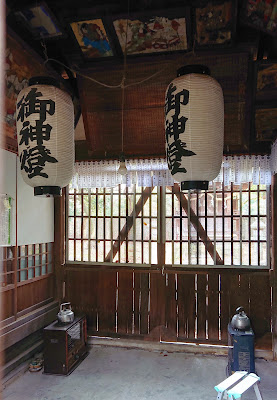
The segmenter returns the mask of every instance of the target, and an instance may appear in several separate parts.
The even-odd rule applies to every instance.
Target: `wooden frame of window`
[[[41,244],[35,244],[18,246],[17,255],[17,283],[22,282],[27,280],[34,279],[52,272],[53,270],[53,263],[52,259],[53,255],[53,243],[45,243]]]
[[[77,262],[102,263],[116,263],[132,265],[137,264],[151,265],[158,263],[155,250],[158,246],[158,188],[146,188],[134,187],[121,190],[120,186],[113,189],[97,189],[89,191],[81,190],[77,193],[76,188],[67,194],[67,228],[66,232],[67,244],[67,260]]]
[[[225,186],[221,183],[211,183],[207,191],[199,192],[181,192],[178,184],[164,188],[142,188],[138,187],[124,188],[80,190],[70,189],[67,195],[67,216],[66,245],[67,263],[82,263],[111,265],[115,263],[122,265],[167,268],[183,268],[187,266],[191,268],[220,267],[270,269],[270,227],[269,218],[270,212],[269,189],[264,185],[243,184],[239,185],[232,184]]]

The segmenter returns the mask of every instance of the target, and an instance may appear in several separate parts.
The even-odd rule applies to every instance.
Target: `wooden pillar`
[[[272,344],[273,348],[273,356],[276,361],[277,359],[277,174],[275,174],[272,179],[272,205],[272,247],[272,269],[273,267],[272,275],[273,297],[272,311],[273,329],[273,340]]]
[[[61,303],[63,299],[63,287],[65,279],[64,265],[65,261],[65,187],[62,191],[62,196],[54,198],[54,257],[55,279],[55,298]]]

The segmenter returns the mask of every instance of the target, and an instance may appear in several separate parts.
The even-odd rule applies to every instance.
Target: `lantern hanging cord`
[[[139,81],[127,84],[125,84],[126,80],[127,53],[127,42],[129,22],[130,0],[128,0],[128,4],[127,19],[126,28],[125,43],[124,56],[123,75],[121,80],[118,85],[109,85],[103,82],[97,80],[82,73],[75,69],[71,68],[63,63],[57,60],[52,58],[48,58],[46,46],[44,41],[40,41],[43,48],[43,52],[45,57],[44,65],[50,61],[55,62],[59,64],[73,73],[91,81],[101,86],[108,88],[115,89],[120,88],[124,89],[129,87],[141,84],[151,79],[160,74],[170,67],[171,67],[171,62],[166,66],[160,70],[149,76]],[[195,42],[196,38],[194,34],[192,50],[185,55],[191,54],[195,57]],[[122,103],[124,100],[124,92],[122,95]],[[183,59],[183,55],[179,57]]]
[[[122,87],[123,81],[123,77],[119,85],[109,85],[99,81],[95,79],[85,75],[69,67],[63,63],[55,59],[51,58],[47,58],[44,62],[45,65],[48,61],[53,61],[61,65],[66,68],[72,72],[77,74],[86,79],[93,81],[93,82],[105,87],[110,88],[118,88]]]
[[[153,78],[168,68],[168,66],[160,70],[144,79],[140,81],[127,84],[124,83],[126,79],[125,78],[124,76],[122,77],[121,82],[117,85],[109,85],[103,82],[101,82],[78,71],[69,67],[63,63],[55,59],[51,58],[47,58],[44,62],[44,64],[45,64],[50,61],[55,62],[61,65],[70,71],[78,75],[95,83],[100,85],[101,86],[113,89],[125,87],[126,88],[132,86],[138,85],[147,81]]]
[[[124,110],[125,90],[125,85],[127,66],[127,44],[128,32],[129,24],[130,4],[130,0],[128,0],[127,7],[127,19],[126,23],[125,40],[124,58],[123,69],[123,75],[121,83],[122,93],[122,97],[121,118],[121,150],[123,156],[124,140]]]

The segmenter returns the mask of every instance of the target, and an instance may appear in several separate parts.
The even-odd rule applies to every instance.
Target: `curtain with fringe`
[[[165,159],[160,158],[158,159],[140,159],[126,160],[127,175],[123,176],[118,173],[118,169],[120,164],[118,160],[83,162],[75,163],[75,170],[72,182],[73,188],[93,188],[114,187],[122,183],[129,187],[133,184],[146,187],[159,186],[173,186],[174,180],[168,169],[167,163]],[[224,182],[225,185],[232,183],[238,184],[248,182],[255,184],[261,184],[270,185],[272,172],[277,170],[277,163],[276,159],[277,153],[277,142],[274,146],[274,156],[263,155],[224,156],[220,172],[214,182]]]

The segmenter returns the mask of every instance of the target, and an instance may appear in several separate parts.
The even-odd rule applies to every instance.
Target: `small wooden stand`
[[[74,322],[67,324],[62,324],[56,321],[44,328],[44,373],[48,374],[69,375],[80,363],[88,354],[87,347],[87,333],[86,320],[85,316],[79,316],[74,318]]]

